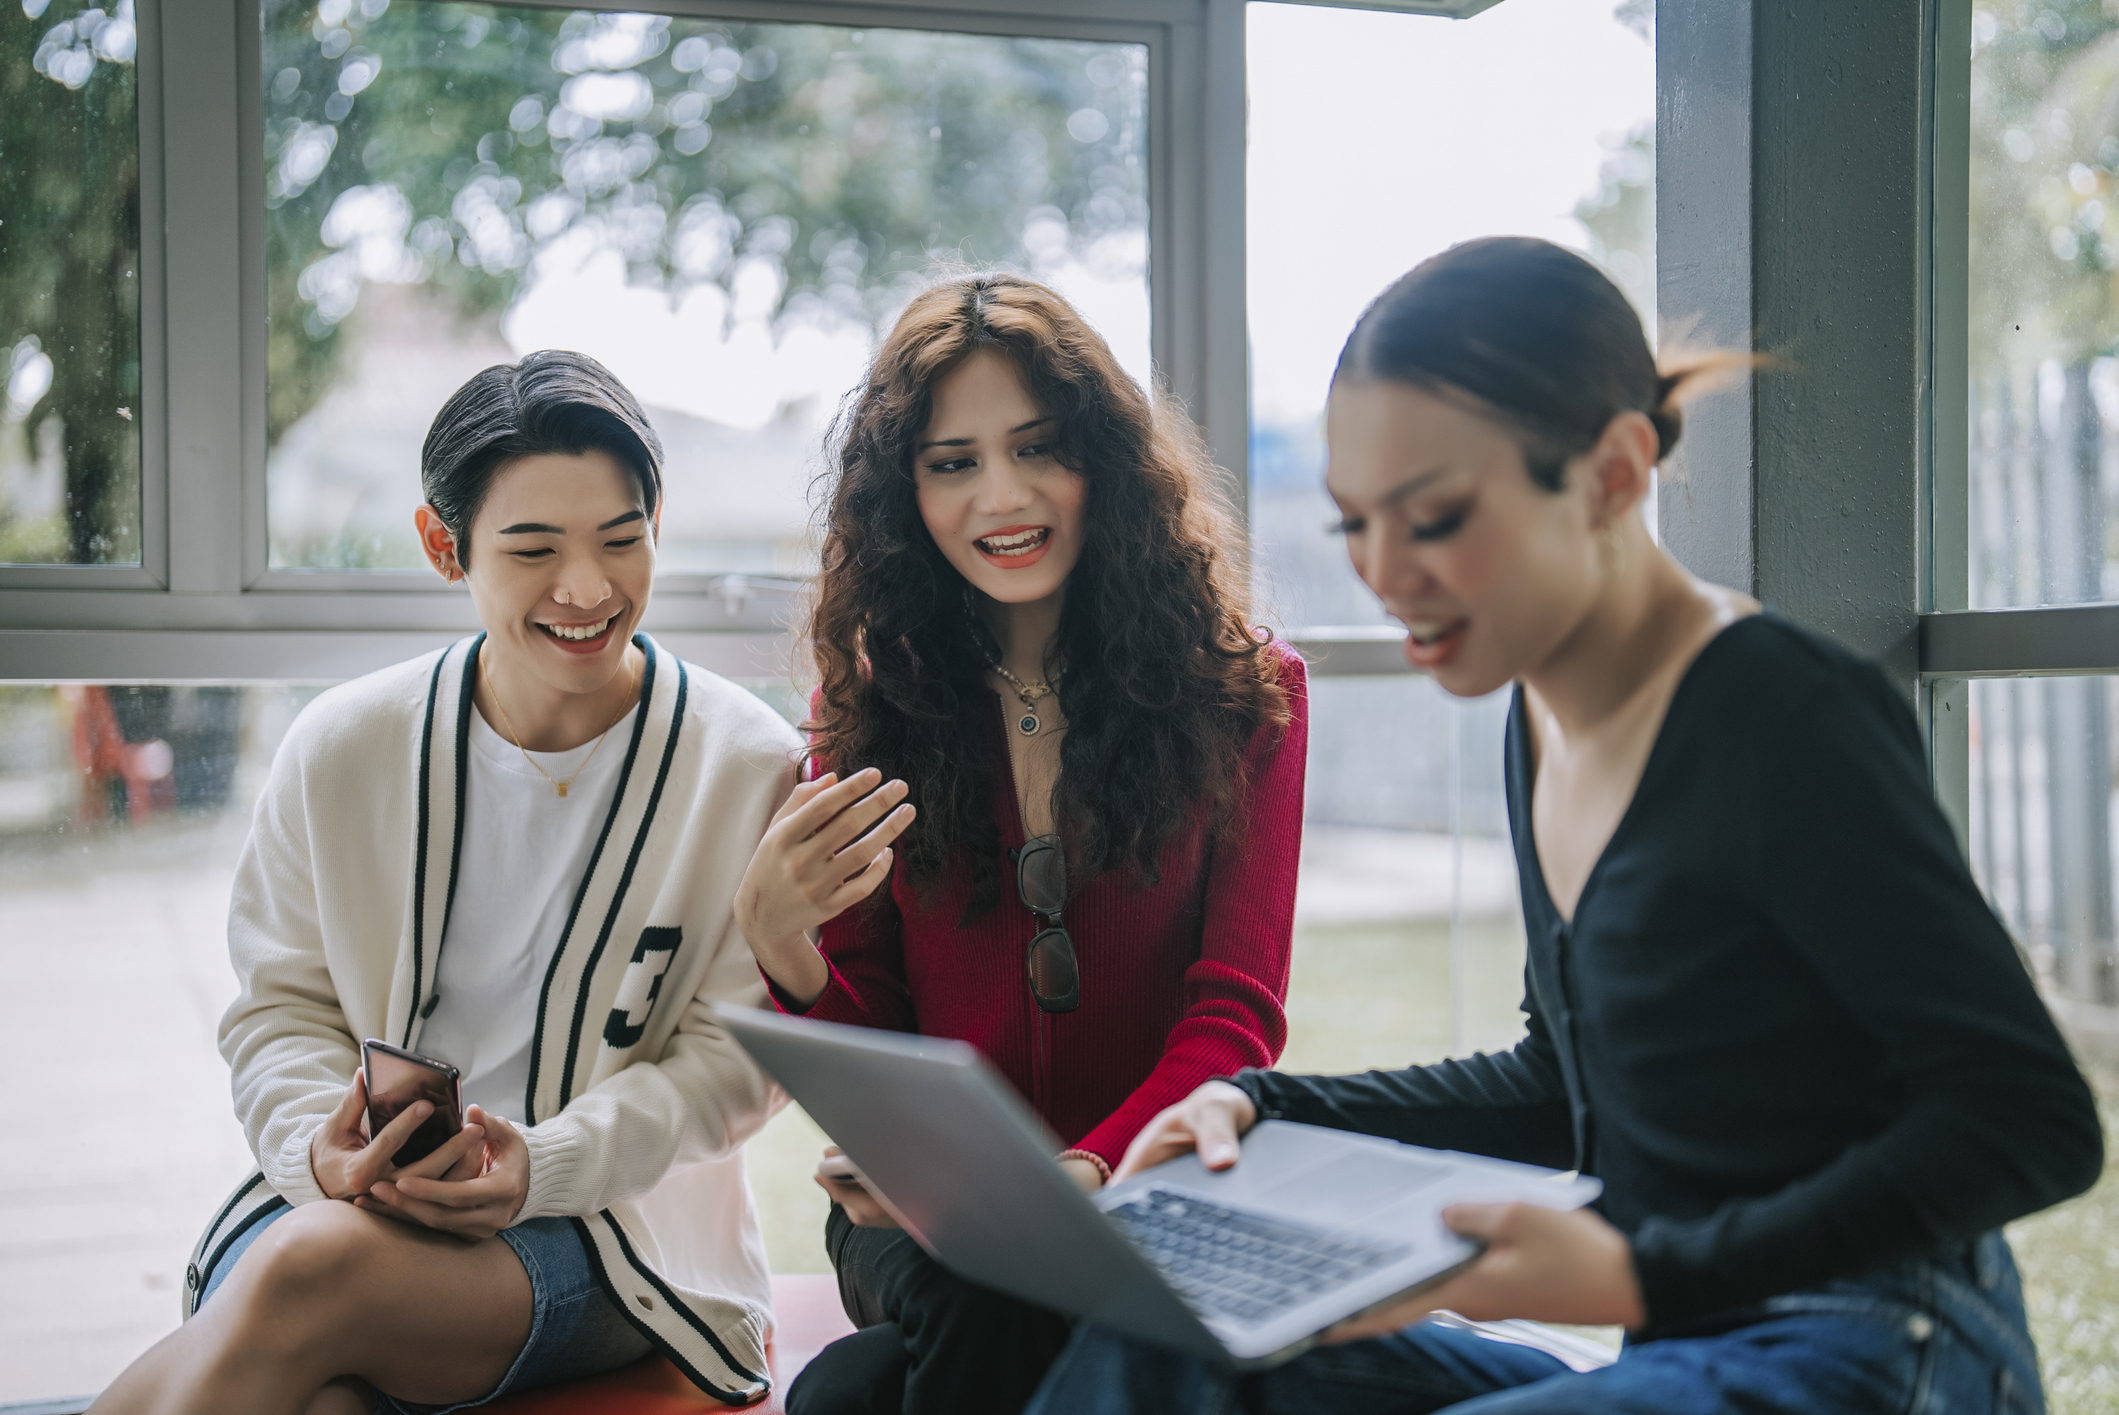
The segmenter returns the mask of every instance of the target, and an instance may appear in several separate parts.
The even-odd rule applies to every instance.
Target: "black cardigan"
[[[1514,1050],[1392,1072],[1314,1078],[1251,1070],[1235,1078],[1263,1115],[1566,1168],[1603,1178],[1602,1213],[1629,1236],[1653,1335],[1738,1319],[1758,1300],[1961,1245],[1992,1228],[2089,1188],[2102,1170],[2102,1132],[2091,1095],[2005,933],[1974,884],[1929,787],[1921,741],[1908,706],[1875,666],[1770,613],[1734,623],[1706,647],[1681,680],[1629,806],[1566,923],[1548,896],[1530,824],[1534,772],[1519,689],[1505,744],[1508,798],[1528,937],[1527,1036]]]

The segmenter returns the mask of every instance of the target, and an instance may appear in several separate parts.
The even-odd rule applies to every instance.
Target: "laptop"
[[[1585,1205],[1602,1190],[1597,1179],[1282,1121],[1261,1121],[1243,1138],[1239,1164],[1217,1175],[1190,1154],[1085,1196],[1053,1161],[1063,1146],[970,1044],[719,1006],[718,1019],[846,1153],[879,1201],[934,1258],[974,1283],[1159,1344],[1248,1370],[1290,1359],[1341,1320],[1441,1283],[1475,1260],[1481,1246],[1445,1229],[1439,1212],[1451,1203],[1526,1201],[1564,1210]]]

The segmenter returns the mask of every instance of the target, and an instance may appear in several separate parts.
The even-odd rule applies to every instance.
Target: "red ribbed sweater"
[[[954,861],[928,903],[895,872],[883,907],[850,911],[823,926],[821,945],[831,980],[813,1005],[801,1010],[775,985],[772,996],[783,1011],[825,1020],[966,1040],[978,1047],[1065,1142],[1116,1163],[1146,1121],[1208,1079],[1274,1063],[1286,1042],[1284,1013],[1302,823],[1307,735],[1306,672],[1290,647],[1274,644],[1292,716],[1286,728],[1261,727],[1247,747],[1250,786],[1238,818],[1210,840],[1203,811],[1163,848],[1157,885],[1142,889],[1129,870],[1112,871],[1076,886],[1063,915],[1080,961],[1081,1005],[1072,1014],[1045,1014],[1027,986],[1025,951],[1037,925],[1015,890],[1013,866],[1003,860],[1001,903],[963,928],[956,924],[972,891],[968,859]],[[1006,849],[1020,848],[1026,837],[1007,755],[1006,710],[998,695],[980,749],[990,754],[996,788],[994,811]]]

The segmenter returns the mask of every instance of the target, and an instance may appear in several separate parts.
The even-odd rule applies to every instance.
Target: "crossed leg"
[[[368,1415],[371,1387],[410,1402],[439,1405],[478,1399],[498,1385],[529,1338],[534,1313],[531,1281],[515,1251],[498,1237],[471,1242],[331,1202],[303,1205],[266,1228],[196,1316],[129,1366],[92,1406],[92,1415],[201,1415],[238,1410],[259,1415]]]

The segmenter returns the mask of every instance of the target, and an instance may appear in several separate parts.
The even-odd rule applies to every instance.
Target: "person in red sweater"
[[[1153,399],[1121,369],[1103,340],[1053,291],[1023,278],[985,273],[939,283],[907,307],[835,431],[836,468],[810,634],[822,682],[812,702],[811,771],[768,830],[743,884],[737,918],[782,1010],[806,1017],[967,1040],[981,1049],[1068,1147],[1058,1160],[1086,1190],[1100,1185],[1151,1117],[1209,1078],[1271,1063],[1281,1052],[1301,827],[1307,730],[1305,669],[1291,649],[1251,626],[1241,571],[1220,549],[1243,541],[1214,492],[1215,468],[1173,399]],[[904,1410],[926,1415],[1019,1411],[1067,1337],[1065,1319],[962,1281],[930,1259],[856,1182],[819,1179],[834,1197],[826,1238],[855,1334],[823,1352],[789,1392],[796,1415]]]

